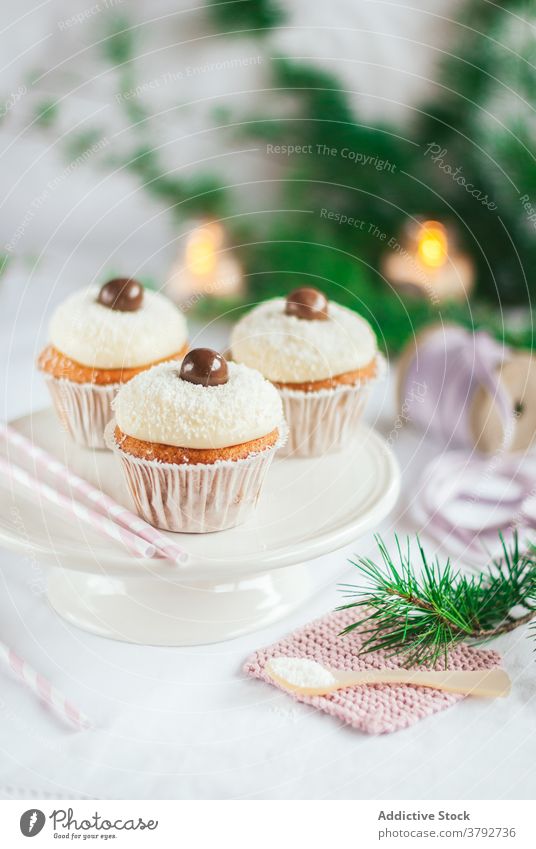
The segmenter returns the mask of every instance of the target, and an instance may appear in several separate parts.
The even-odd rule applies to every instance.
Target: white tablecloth
[[[536,665],[525,629],[495,642],[514,681],[512,697],[499,701],[468,700],[401,733],[379,737],[364,736],[307,707],[298,705],[273,688],[242,676],[241,667],[249,652],[280,637],[293,628],[333,608],[338,600],[336,582],[353,578],[346,556],[374,550],[370,537],[312,564],[318,592],[295,613],[272,627],[224,644],[184,649],[140,647],[102,639],[70,627],[50,610],[34,565],[9,552],[0,550],[0,637],[50,678],[97,721],[97,729],[83,734],[66,731],[9,673],[0,669],[0,797],[26,797],[319,799],[324,798],[533,798],[536,787],[534,767],[536,751]],[[35,277],[23,299],[24,275],[12,272],[0,283],[0,354],[6,389],[4,415],[15,417],[47,403],[44,389],[33,370],[33,359],[44,337],[42,318],[49,309],[46,277]],[[419,434],[397,430],[393,443],[403,471],[402,495],[396,511],[381,529],[389,540],[394,529],[402,533],[412,529],[409,508],[414,482],[425,461],[439,451],[433,443],[422,444]],[[370,421],[387,436],[393,423],[392,384],[379,387],[367,414]],[[217,327],[199,337],[216,345],[223,344],[226,329]],[[52,298],[62,298],[61,287]]]

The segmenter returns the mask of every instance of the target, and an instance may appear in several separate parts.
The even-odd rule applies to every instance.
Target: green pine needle
[[[381,537],[376,537],[382,563],[378,564],[369,558],[359,558],[353,563],[360,571],[365,581],[360,585],[343,585],[345,594],[355,600],[336,609],[367,608],[367,615],[348,626],[342,633],[346,634],[359,627],[366,636],[362,649],[363,653],[385,649],[390,655],[398,655],[406,666],[426,664],[437,665],[441,660],[447,666],[448,652],[456,644],[463,641],[483,642],[529,622],[536,616],[536,550],[533,545],[526,551],[521,551],[517,534],[509,547],[501,534],[502,554],[481,574],[468,576],[453,568],[449,559],[443,566],[437,558],[430,561],[417,537],[420,570],[412,562],[409,537],[404,550],[396,536],[396,558],[392,557]],[[511,612],[515,609],[520,612],[514,617]]]

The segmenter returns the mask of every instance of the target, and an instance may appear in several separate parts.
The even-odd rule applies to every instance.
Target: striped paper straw
[[[96,510],[105,514],[140,537],[156,547],[156,555],[164,556],[176,563],[183,564],[188,561],[188,555],[182,548],[172,541],[167,539],[163,534],[117,502],[108,495],[74,473],[49,453],[34,444],[28,439],[7,424],[0,422],[0,434],[6,438],[7,442],[15,446],[52,475],[68,484],[74,490],[78,492],[91,502]]]
[[[49,709],[55,713],[68,725],[78,730],[85,730],[92,727],[93,723],[83,713],[52,685],[50,681],[35,670],[4,643],[0,642],[0,661],[12,670],[15,674]]]
[[[155,546],[86,506],[74,500],[63,495],[43,482],[35,478],[23,469],[0,457],[0,469],[6,476],[65,510],[67,514],[73,515],[85,524],[100,532],[123,545],[133,554],[146,558],[153,557],[155,553]]]

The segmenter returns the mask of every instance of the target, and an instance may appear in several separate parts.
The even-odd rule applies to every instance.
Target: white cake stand
[[[303,603],[310,593],[310,579],[305,562],[345,546],[379,524],[393,507],[399,491],[400,473],[389,447],[375,432],[362,426],[344,453],[316,459],[276,459],[271,468],[255,515],[244,525],[221,533],[172,535],[190,553],[189,563],[181,567],[164,560],[142,560],[125,553],[120,547],[33,494],[3,481],[0,486],[0,545],[22,552],[48,569],[48,597],[54,609],[72,624],[102,636],[140,644],[184,646],[222,641],[268,625]],[[132,509],[117,461],[109,452],[84,450],[74,445],[62,430],[52,410],[45,410],[12,422],[13,426],[75,471]],[[11,455],[22,466],[22,457]]]

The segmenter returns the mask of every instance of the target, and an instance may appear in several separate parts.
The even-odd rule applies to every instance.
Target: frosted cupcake
[[[275,452],[283,444],[286,433],[281,401],[275,388],[256,371],[245,366],[227,362],[220,354],[209,349],[194,349],[187,354],[181,364],[166,363],[141,374],[121,388],[114,402],[115,421],[107,429],[108,444],[118,455],[138,513],[147,521],[164,530],[200,533],[222,530],[243,522],[257,502],[262,484]]]
[[[57,413],[65,427],[75,441],[86,447],[104,448],[104,428],[112,417],[111,403],[121,385],[143,371],[162,361],[182,358],[187,349],[187,330],[185,318],[175,305],[162,295],[145,289],[138,281],[127,278],[115,278],[100,287],[91,287],[71,295],[54,312],[50,325],[50,343],[39,356],[38,365],[45,377]]]
[[[262,303],[237,323],[231,335],[232,359],[257,369],[278,388],[290,432],[285,452],[297,456],[315,456],[342,449],[354,434],[366,400],[368,387],[378,374],[380,366],[376,337],[367,321],[354,312],[326,299],[322,293],[312,288],[300,288],[290,293],[286,299],[278,298]]]

